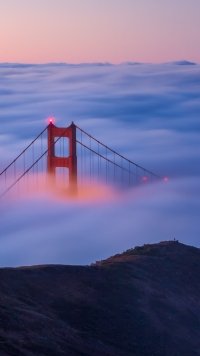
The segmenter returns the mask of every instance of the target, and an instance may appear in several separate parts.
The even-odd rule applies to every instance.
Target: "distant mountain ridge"
[[[198,63],[186,60],[178,60],[180,61],[175,61],[156,63],[150,63],[134,61],[127,61],[116,64],[109,62],[86,62],[76,63],[60,62],[34,63],[30,63],[0,62],[0,66],[3,67],[10,67],[27,68],[37,66],[56,66],[65,67],[63,66],[72,67],[89,67],[87,66],[96,67],[118,66],[125,65],[129,66],[146,65],[157,65],[161,64],[165,65],[169,64],[174,65],[181,65],[185,66],[190,65],[197,65]]]
[[[172,62],[172,64],[179,65],[196,65],[197,63],[185,60],[180,60],[182,61],[178,61]]]
[[[40,356],[44,355],[53,356],[67,355],[72,356],[78,355],[99,356],[151,356],[155,355],[164,356],[200,356],[200,340],[199,336],[200,320],[200,249],[182,244],[177,241],[168,241],[157,244],[147,245],[131,249],[89,266],[72,266],[54,265],[11,268],[0,268],[0,355]]]

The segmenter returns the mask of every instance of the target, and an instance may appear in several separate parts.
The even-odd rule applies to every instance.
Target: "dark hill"
[[[185,66],[197,65],[195,64],[197,63],[186,60],[182,60],[173,62],[171,63],[173,64],[182,66],[180,65]]]
[[[166,242],[162,243],[135,248],[90,266],[62,266],[56,265],[0,269],[0,356],[8,355],[25,356],[36,355],[59,356],[63,355],[118,356],[155,356],[195,356],[200,355],[200,250],[177,242]]]

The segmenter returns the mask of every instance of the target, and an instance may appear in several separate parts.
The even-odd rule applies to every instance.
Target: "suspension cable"
[[[9,167],[10,167],[25,153],[28,149],[29,147],[30,149],[31,145],[33,145],[38,138],[47,130],[48,126],[32,141],[15,159],[0,173],[0,176],[7,171]]]
[[[93,136],[89,134],[85,131],[76,125],[75,125],[77,129],[79,129],[81,131],[90,138],[92,139],[107,149],[112,152],[126,161],[127,161],[134,165],[143,170],[145,170],[145,172],[150,174],[156,177],[161,179],[161,176],[160,176],[149,170],[143,167],[131,160],[126,158],[126,157],[117,152],[106,145],[97,139],[93,137]]]

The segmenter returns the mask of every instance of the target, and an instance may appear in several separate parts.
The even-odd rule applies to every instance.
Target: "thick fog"
[[[142,185],[122,193],[115,190],[111,187],[93,187],[91,192],[87,191],[78,199],[68,199],[45,191],[16,199],[3,199],[0,203],[0,266],[10,266],[49,263],[78,264],[87,264],[138,245],[166,240],[176,239],[184,243],[199,246],[200,226],[199,222],[200,198],[200,65],[193,65],[187,62],[153,65],[128,63],[119,65],[103,64],[90,64],[74,65],[58,64],[36,65],[0,64],[0,152],[1,156],[0,165],[1,171],[45,127],[47,117],[55,116],[57,126],[67,126],[73,121],[79,126],[126,157],[160,175],[169,177],[167,184],[162,182]]]

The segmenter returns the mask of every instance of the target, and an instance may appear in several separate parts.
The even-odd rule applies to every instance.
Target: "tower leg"
[[[76,143],[76,127],[74,123],[72,121],[72,123],[69,128],[70,128],[70,134],[69,143],[70,147],[69,152],[70,153],[69,160],[69,185],[70,191],[72,195],[77,194],[78,189],[77,182],[77,162]]]

